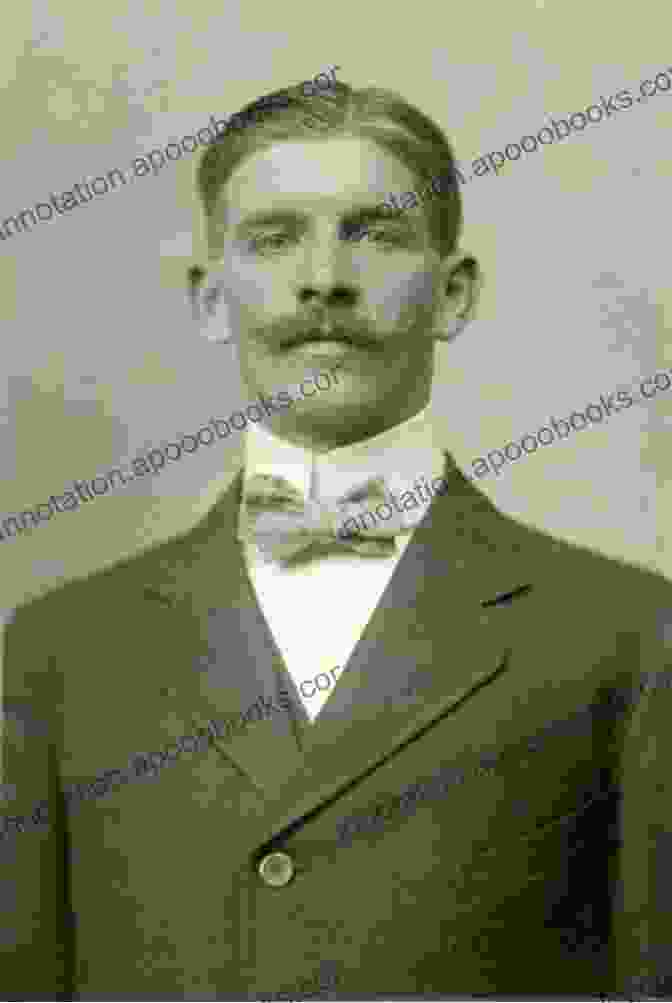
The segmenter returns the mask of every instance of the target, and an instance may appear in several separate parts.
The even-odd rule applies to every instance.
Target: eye
[[[379,245],[397,246],[404,242],[404,235],[397,230],[392,229],[383,225],[369,225],[363,229],[362,236],[366,236],[370,242]]]
[[[289,236],[285,233],[277,233],[270,233],[258,235],[251,240],[250,246],[253,250],[261,252],[270,252],[282,250],[289,244]]]
[[[368,236],[370,241],[375,242],[380,242],[389,239],[391,235],[384,230],[379,228],[370,228],[368,231]]]
[[[347,228],[346,239],[354,243],[358,243],[366,237],[369,231],[369,226],[366,224],[360,224]]]

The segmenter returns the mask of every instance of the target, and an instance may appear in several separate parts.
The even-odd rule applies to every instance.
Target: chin
[[[364,407],[370,406],[369,396],[364,388],[332,388],[319,395],[301,399],[295,402],[294,409],[299,413],[307,415],[312,414],[321,418],[328,418],[332,413],[334,417],[350,415],[360,411]]]

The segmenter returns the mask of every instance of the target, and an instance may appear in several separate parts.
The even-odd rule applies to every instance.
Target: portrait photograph
[[[13,13],[3,32],[6,135],[0,233],[4,347],[0,618],[0,1000],[672,1000],[672,460],[672,360],[669,228],[672,57],[665,45],[671,15],[658,0],[648,11],[522,0],[503,8],[310,8],[301,0],[276,8],[176,3],[102,8],[36,3]]]

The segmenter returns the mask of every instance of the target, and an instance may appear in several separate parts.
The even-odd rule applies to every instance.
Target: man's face
[[[339,378],[329,391],[312,395],[297,403],[292,420],[321,424],[367,421],[374,426],[390,413],[399,421],[411,401],[410,414],[422,408],[430,392],[433,363],[433,340],[430,336],[445,271],[432,245],[424,212],[420,208],[392,217],[375,210],[388,194],[418,189],[417,179],[402,162],[366,139],[332,138],[324,140],[283,142],[251,155],[240,164],[221,192],[215,222],[221,225],[222,255],[216,273],[220,294],[228,306],[228,322],[238,347],[243,378],[253,393],[271,394],[304,378],[309,372],[338,366]]]

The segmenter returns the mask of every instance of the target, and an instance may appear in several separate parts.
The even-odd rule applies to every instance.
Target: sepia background
[[[669,5],[657,0],[647,5],[520,0],[490,5],[342,3],[337,5],[119,0],[109,7],[63,0],[15,6],[0,35],[1,103],[5,125],[0,220],[116,167],[128,168],[133,158],[197,130],[262,93],[305,80],[337,64],[341,81],[394,88],[437,120],[452,138],[460,166],[620,91],[672,65]],[[441,442],[468,472],[473,460],[607,394],[672,365],[670,204],[672,97],[671,90],[604,120],[464,186],[465,246],[480,257],[486,280],[478,318],[454,344],[440,347],[433,405],[440,418]],[[182,436],[246,403],[232,347],[207,342],[194,327],[185,293],[185,269],[202,256],[200,211],[193,192],[196,154],[1,243],[0,278],[3,342],[0,390],[2,473],[0,520],[124,464],[141,451]],[[672,390],[505,467],[477,482],[503,511],[562,537],[672,576],[672,455],[669,442]],[[211,504],[213,476],[233,477],[240,464],[242,437],[238,434],[168,465],[156,477],[144,477],[1,544],[0,610],[4,616],[27,598],[189,528]]]

